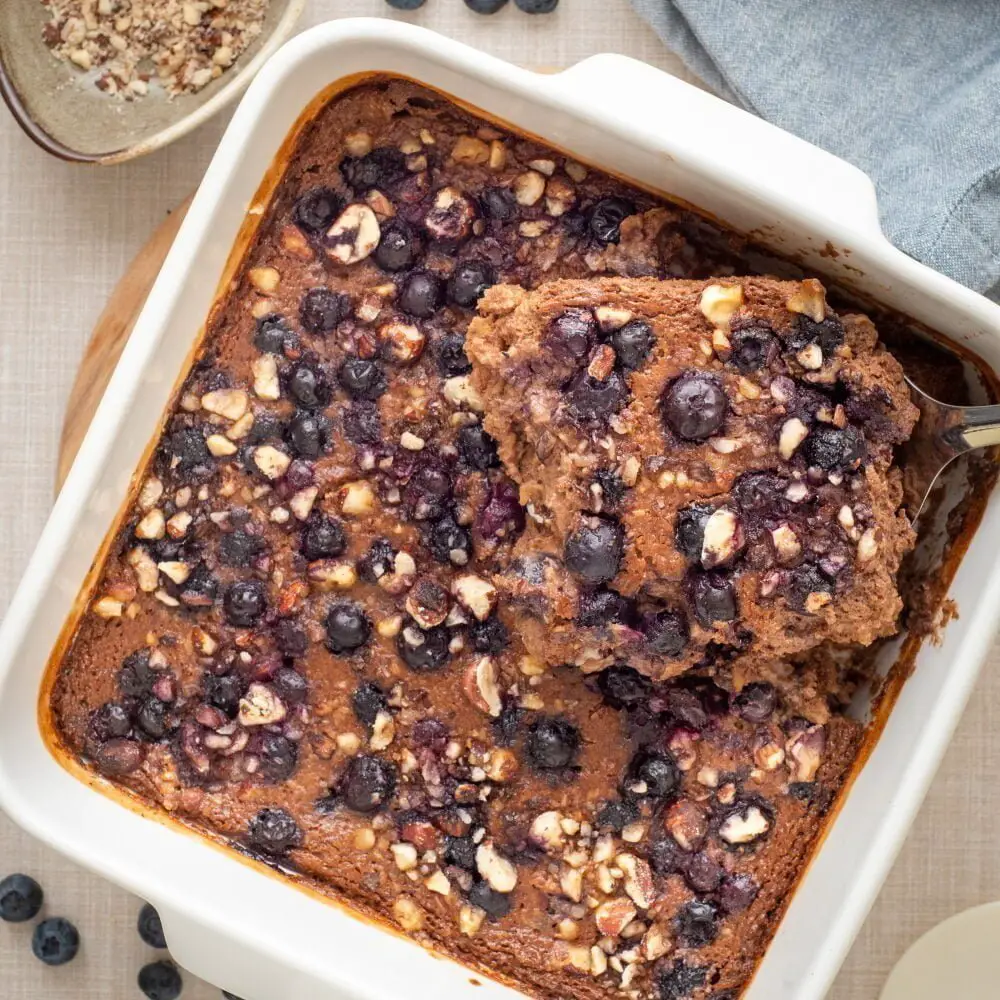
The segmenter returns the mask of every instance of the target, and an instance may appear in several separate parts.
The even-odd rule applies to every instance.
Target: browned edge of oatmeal
[[[201,354],[205,338],[235,276],[243,267],[258,231],[269,218],[273,196],[283,178],[300,136],[321,108],[337,96],[362,84],[401,79],[435,92],[460,109],[568,156],[577,157],[543,137],[519,128],[444,91],[403,74],[363,72],[341,78],[313,97],[291,127],[258,187],[226,261],[211,306],[172,389],[171,396],[129,484],[128,492],[111,524],[47,662],[39,690],[38,715],[41,737],[57,762],[78,780],[136,813],[186,833],[272,877],[279,877],[327,904],[367,920],[433,954],[475,970],[520,992],[527,986],[489,967],[466,959],[462,962],[414,941],[373,908],[354,898],[347,902],[321,889],[317,880],[293,870],[273,867],[244,854],[230,841],[151,806],[135,794],[118,787],[82,765],[68,749],[55,727],[50,701],[63,658],[92,597],[112,547],[131,508],[181,390]],[[904,641],[900,652],[872,703],[872,713],[856,757],[847,772],[787,894],[772,915],[772,939],[799,885],[826,839],[852,785],[874,749],[925,639],[933,631],[928,622],[918,620]],[[948,524],[950,544],[944,561],[929,583],[925,608],[939,608],[981,520],[986,501],[1000,473],[999,449],[989,452],[969,473],[969,487]],[[991,398],[1000,398],[1000,377],[970,349],[902,315],[888,310],[842,279],[833,284],[830,291],[846,290],[854,307],[871,311],[874,319],[889,317],[920,333],[942,349],[975,368]],[[698,215],[726,232],[738,232],[722,220],[681,198],[632,179],[617,170],[580,159],[588,167]],[[774,259],[802,268],[801,257],[767,250]],[[744,989],[748,988],[768,950],[765,946]],[[765,240],[767,233],[759,228],[743,236]],[[836,257],[831,247],[823,256]]]

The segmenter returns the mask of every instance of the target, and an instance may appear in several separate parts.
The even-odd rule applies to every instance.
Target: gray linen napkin
[[[688,67],[716,91],[762,117],[850,161],[869,174],[877,188],[884,232],[899,249],[1000,302],[1000,0],[632,0],[633,4]]]

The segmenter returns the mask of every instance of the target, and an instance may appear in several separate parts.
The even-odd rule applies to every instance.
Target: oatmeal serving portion
[[[900,516],[890,450],[913,423],[897,370],[863,317],[834,314],[817,284],[749,278],[740,237],[403,80],[372,78],[334,96],[303,126],[242,263],[210,317],[206,333],[54,677],[50,712],[62,752],[112,788],[536,998],[715,1000],[737,996],[752,976],[859,750],[865,729],[846,712],[861,671],[852,651],[804,640],[869,640],[890,630],[900,602],[891,577],[912,535]],[[607,654],[604,669],[586,673],[573,661],[593,641]],[[786,656],[747,665],[754,646]]]

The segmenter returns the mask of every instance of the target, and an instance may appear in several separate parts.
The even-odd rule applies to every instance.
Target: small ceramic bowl
[[[106,96],[77,68],[55,57],[42,40],[42,30],[50,11],[40,0],[0,0],[0,94],[25,132],[47,152],[73,162],[111,164],[128,160],[159,149],[199,126],[241,93],[267,58],[290,34],[307,0],[272,0],[260,34],[223,75],[198,92],[169,99],[162,91],[152,89],[146,97],[130,102]]]

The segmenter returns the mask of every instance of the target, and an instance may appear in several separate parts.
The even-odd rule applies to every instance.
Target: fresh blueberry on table
[[[183,982],[177,967],[170,961],[159,961],[143,966],[140,970],[137,979],[139,987],[143,994],[151,1000],[175,1000],[182,992]]]
[[[150,947],[158,949],[165,949],[167,945],[159,915],[152,905],[147,903],[140,910],[137,921],[137,929],[140,937]]]
[[[465,0],[466,5],[469,9],[478,14],[488,15],[496,13],[506,5],[507,0]]]
[[[71,922],[63,918],[53,917],[42,921],[35,928],[32,939],[32,950],[35,956],[44,963],[51,966],[58,966],[70,962],[76,955],[79,949],[80,939],[78,931]]]
[[[545,14],[553,12],[558,4],[558,0],[515,0],[516,5],[524,12],[530,14]]]
[[[411,11],[420,8],[427,0],[387,0],[388,5],[395,9],[405,11]]]
[[[0,919],[9,922],[23,922],[33,919],[38,913],[43,903],[43,892],[41,886],[33,879],[26,875],[17,873],[8,876],[0,881]]]

